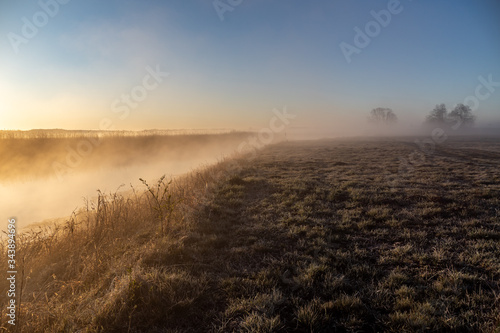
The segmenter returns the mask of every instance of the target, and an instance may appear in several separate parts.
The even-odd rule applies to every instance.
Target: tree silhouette
[[[434,108],[426,118],[426,123],[432,124],[445,125],[456,127],[465,126],[471,126],[475,123],[476,118],[472,113],[471,107],[463,104],[458,104],[452,111],[448,113],[445,104],[439,104]]]
[[[397,116],[394,113],[391,108],[376,108],[371,111],[370,114],[369,120],[375,123],[392,124],[396,123],[398,120]]]
[[[448,112],[444,103],[439,105],[436,105],[436,106],[430,113],[427,117],[426,120],[427,123],[439,124],[443,124],[447,122],[448,116]]]
[[[449,116],[450,120],[454,121],[458,124],[468,126],[472,126],[474,123],[476,118],[472,113],[472,112],[471,108],[467,105],[460,103],[450,112]]]

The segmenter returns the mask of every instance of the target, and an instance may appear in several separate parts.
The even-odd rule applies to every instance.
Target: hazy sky
[[[403,0],[399,1],[323,0],[219,0],[215,2],[204,0],[139,1],[125,0],[58,0],[24,1],[0,0],[0,129],[62,128],[73,129],[97,129],[104,118],[117,129],[171,128],[230,128],[243,129],[267,126],[273,109],[287,106],[289,112],[297,115],[295,126],[340,126],[365,119],[371,109],[379,106],[392,108],[402,121],[419,124],[437,103],[446,103],[451,109],[456,103],[480,101],[475,112],[480,123],[500,122],[500,3],[496,0]],[[482,87],[480,77],[493,83]],[[150,71],[159,71],[154,79]]]

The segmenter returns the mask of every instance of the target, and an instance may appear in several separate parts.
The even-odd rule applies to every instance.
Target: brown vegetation
[[[283,143],[265,148],[255,160],[230,160],[189,175],[169,185],[167,191],[176,201],[163,235],[158,229],[168,220],[158,214],[151,196],[163,192],[137,192],[130,197],[103,195],[60,228],[34,232],[19,239],[20,254],[24,259],[24,281],[20,322],[23,332],[74,332],[80,330],[95,332],[221,332],[242,331],[246,332],[415,331],[492,331],[500,329],[500,142],[470,139],[450,139],[410,172],[401,175],[396,183],[387,181],[386,172],[398,173],[400,159],[418,148],[410,140],[339,140]],[[6,282],[1,282],[0,291],[5,295]],[[4,311],[1,324],[6,327]],[[0,265],[5,266],[3,253]]]

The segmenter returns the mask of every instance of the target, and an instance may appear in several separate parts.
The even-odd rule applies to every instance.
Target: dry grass
[[[186,308],[186,315],[197,309],[187,309],[205,290],[203,278],[190,276],[183,269],[183,256],[180,250],[186,240],[185,234],[191,227],[193,221],[189,219],[192,210],[201,204],[214,184],[228,176],[228,161],[189,174],[172,182],[161,177],[155,185],[153,191],[132,189],[124,194],[113,193],[105,194],[100,192],[95,202],[87,202],[86,206],[73,214],[64,224],[35,229],[17,236],[17,304],[21,304],[17,314],[18,330],[25,332],[47,332],[60,331],[73,332],[85,327],[89,331],[121,331],[130,327],[149,329],[155,326],[161,327],[173,322],[190,323],[193,315],[179,316]],[[6,299],[7,282],[2,279],[0,286],[3,303]],[[7,329],[5,309],[2,309],[1,327]],[[2,247],[1,264],[6,267],[6,248]],[[171,311],[171,317],[166,311]]]
[[[34,233],[21,240],[25,271],[21,318],[24,332],[74,332],[79,330],[91,332],[242,332],[419,331],[490,332],[500,329],[500,168],[500,143],[469,138],[465,140],[450,140],[410,172],[404,173],[397,183],[388,183],[385,172],[397,172],[399,157],[407,157],[416,148],[409,140],[387,141],[326,141],[283,143],[263,149],[255,160],[238,162],[242,168],[227,168],[231,161],[212,167],[171,184],[168,190],[177,201],[165,234],[159,233],[158,214],[148,203],[148,193],[139,193],[130,197],[102,196],[96,208],[91,205],[62,228],[39,234]],[[2,281],[2,295],[7,286]]]

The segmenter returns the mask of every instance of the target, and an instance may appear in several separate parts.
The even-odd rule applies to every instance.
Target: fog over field
[[[438,0],[169,0],[26,0],[0,2],[0,332],[85,332],[90,333],[123,332],[137,333],[166,332],[278,332],[500,332],[500,0]]]
[[[98,189],[106,193],[131,190],[130,185],[142,190],[139,178],[154,180],[165,174],[171,178],[203,166],[212,164],[235,153],[238,146],[253,134],[247,133],[191,135],[157,136],[121,136],[101,138],[99,144],[93,145],[96,139],[92,137],[85,138],[69,132],[64,134],[59,138],[35,138],[1,139],[0,157],[3,161],[0,183],[0,194],[3,199],[1,213],[7,216],[16,217],[20,227],[36,222],[69,216],[75,208],[82,208],[85,204],[84,199],[94,200]],[[71,134],[77,136],[73,138],[64,137]]]
[[[138,178],[155,179],[164,174],[171,178],[203,166],[212,164],[235,153],[239,145],[250,137],[258,137],[258,133],[209,134],[164,136],[140,136],[140,134],[103,137],[99,138],[96,133],[86,137],[76,132],[64,132],[58,137],[52,132],[41,131],[46,137],[36,137],[32,134],[19,132],[19,138],[7,138],[15,132],[4,132],[6,138],[2,140],[0,156],[5,162],[1,165],[0,182],[0,194],[4,199],[2,214],[16,217],[21,227],[40,222],[47,224],[70,215],[75,209],[84,207],[86,200],[94,200],[98,190],[107,193],[119,191],[130,191],[131,187],[142,188]],[[431,138],[434,128],[427,126],[378,126],[365,122],[352,127],[321,129],[294,126],[288,129],[288,133],[274,136],[273,140],[311,140],[336,137],[386,137],[415,136]],[[492,135],[498,133],[495,129],[453,129],[448,126],[447,131],[443,130],[443,136],[472,135]],[[264,145],[257,140],[254,149],[260,148]]]

